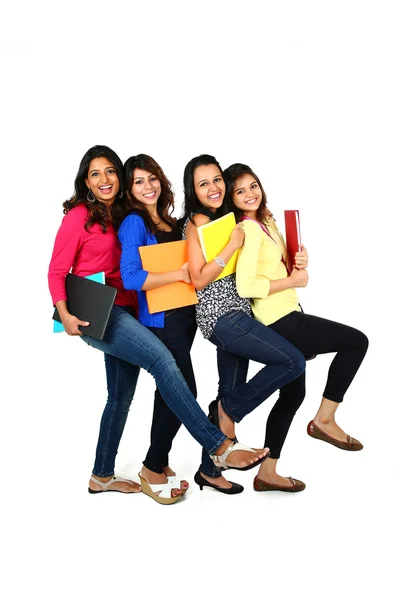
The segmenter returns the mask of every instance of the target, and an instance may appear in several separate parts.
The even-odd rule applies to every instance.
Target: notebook
[[[80,326],[81,331],[97,339],[102,339],[117,292],[115,288],[104,284],[104,273],[99,273],[86,277],[78,276],[70,273],[66,277],[67,306],[70,313],[82,320],[90,323],[87,327]],[[54,332],[60,331],[64,330],[57,308],[56,308],[53,315],[53,319],[55,322]]]
[[[286,235],[287,257],[287,265],[288,271],[290,274],[293,268],[295,254],[300,251],[301,240],[299,210],[284,210]]]
[[[197,230],[203,254],[207,263],[212,261],[224,248],[228,243],[232,232],[236,225],[234,214],[231,212],[221,217],[198,227]],[[221,273],[215,280],[220,279],[235,272],[237,263],[238,251],[235,252]]]
[[[139,252],[141,257],[143,269],[156,273],[180,269],[188,260],[187,240],[183,240],[139,247]],[[155,289],[146,291],[146,298],[150,314],[190,305],[198,304],[197,294],[193,285],[182,282],[175,282]]]

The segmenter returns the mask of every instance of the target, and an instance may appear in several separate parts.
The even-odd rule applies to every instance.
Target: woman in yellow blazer
[[[296,255],[293,270],[289,273],[286,266],[287,253],[285,243],[267,206],[266,195],[256,174],[246,165],[235,163],[223,172],[227,188],[227,200],[238,221],[243,221],[245,240],[239,255],[236,274],[238,294],[244,298],[250,298],[254,317],[294,344],[305,355],[336,353],[329,370],[326,386],[318,412],[307,428],[308,434],[342,449],[351,451],[362,450],[362,444],[345,433],[335,421],[335,414],[365,355],[368,347],[368,338],[361,332],[345,325],[303,313],[298,302],[296,288],[305,287],[308,282],[308,254],[304,247]],[[276,473],[276,464],[293,418],[305,395],[305,373],[303,375],[280,390],[280,395],[268,418],[265,444],[271,449],[271,458],[261,465],[258,475],[253,485],[258,492],[291,485],[287,480]]]

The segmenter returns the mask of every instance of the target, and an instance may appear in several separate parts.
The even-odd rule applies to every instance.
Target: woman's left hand
[[[304,245],[300,245],[301,250],[295,254],[294,261],[294,267],[298,269],[304,269],[308,267],[308,253]]]

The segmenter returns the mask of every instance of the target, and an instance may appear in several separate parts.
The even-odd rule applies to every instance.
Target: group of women
[[[73,196],[63,204],[65,214],[56,237],[48,274],[50,293],[67,333],[104,352],[108,395],[101,421],[94,466],[89,483],[89,493],[116,491],[129,494],[141,491],[161,504],[174,504],[184,495],[190,484],[178,477],[169,464],[169,451],[182,422],[203,449],[201,464],[194,477],[201,490],[205,485],[225,494],[239,494],[244,487],[223,477],[226,469],[246,470],[259,467],[254,480],[254,491],[299,492],[306,487],[302,481],[277,474],[277,463],[292,421],[305,396],[305,356],[334,353],[319,411],[307,427],[308,435],[349,451],[362,450],[362,444],[345,433],[336,422],[335,414],[367,351],[368,339],[357,329],[303,313],[295,289],[307,285],[308,254],[304,247],[296,254],[293,270],[288,272],[285,243],[268,208],[265,193],[258,177],[247,164],[235,164],[223,171],[214,156],[200,155],[187,163],[184,173],[184,214],[178,221],[172,216],[174,198],[170,182],[154,159],[144,154],[130,157],[123,166],[116,153],[106,146],[95,146],[86,152],[78,169]],[[149,447],[139,476],[140,484],[114,475],[115,460],[141,367],[155,377],[156,388]],[[64,277],[71,271],[81,277],[104,271],[107,284],[118,290],[103,339],[97,340],[83,332],[86,324],[68,311]],[[197,327],[217,349],[219,384],[216,399],[210,402],[208,418],[197,403],[195,378],[190,353]],[[187,239],[189,261],[179,269],[160,273],[143,270],[138,247]],[[195,285],[199,304],[154,314],[149,313],[145,292],[179,280]],[[278,389],[280,395],[268,415],[264,448],[248,447],[238,441],[234,426]],[[196,228],[233,210],[237,223],[226,246],[212,262],[205,262]],[[235,251],[239,250],[236,274],[217,279]],[[249,359],[264,365],[254,377],[247,381]]]

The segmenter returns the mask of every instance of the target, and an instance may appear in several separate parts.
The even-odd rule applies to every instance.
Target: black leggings
[[[296,346],[305,356],[316,354],[336,353],[329,369],[327,381],[323,396],[330,400],[340,403],[360,366],[368,348],[368,339],[363,333],[356,329],[339,323],[300,312],[294,311],[269,326],[272,329]],[[282,447],[293,419],[305,396],[305,374],[280,389],[279,397],[271,411],[267,421],[265,444],[271,451],[271,458],[279,458]]]

